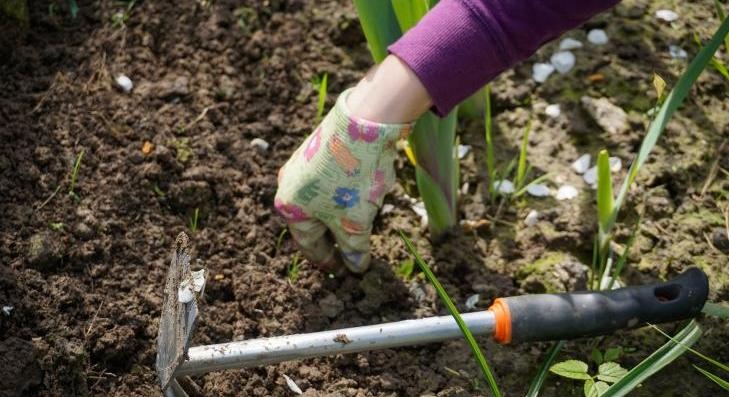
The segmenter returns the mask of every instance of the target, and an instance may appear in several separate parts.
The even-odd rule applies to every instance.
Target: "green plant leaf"
[[[605,352],[604,357],[604,361],[606,362],[613,361],[617,360],[620,356],[623,350],[619,347],[611,347],[613,348],[608,348]]]
[[[729,373],[729,366],[721,363],[688,346],[684,345],[681,341],[676,339],[677,338],[672,337],[663,331],[658,327],[652,324],[649,324],[652,328],[656,330],[664,336],[675,343],[682,345],[690,352],[698,357],[699,357],[719,368]]]
[[[709,315],[724,319],[729,319],[729,305],[726,305],[713,302],[707,301],[704,306],[702,310],[703,313]]]
[[[324,113],[325,103],[327,95],[328,73],[324,73],[322,78],[315,81],[315,85],[318,92],[317,110],[316,117],[317,123],[320,121]]]
[[[551,368],[550,366],[550,371],[565,378],[584,380],[593,378],[588,374],[588,364],[579,360],[568,360],[555,364]]]
[[[529,389],[525,397],[537,397],[547,375],[549,368],[554,360],[565,344],[565,340],[562,340],[552,345],[552,346],[548,352],[546,358],[542,364],[537,374],[533,379]]]
[[[722,43],[723,39],[729,34],[729,18],[726,18],[721,24],[707,44],[697,54],[677,82],[675,86],[667,96],[656,116],[650,125],[647,133],[642,143],[637,156],[633,162],[621,187],[615,202],[610,224],[614,224],[617,215],[633,181],[655,146],[666,125],[673,114],[683,102],[690,90],[692,85],[710,61],[713,55]]]
[[[714,374],[695,365],[693,365],[696,369],[708,378],[726,390],[729,391],[729,382]]]
[[[599,397],[607,390],[609,386],[607,383],[600,381],[595,382],[593,379],[587,379],[584,384],[584,397]]]
[[[606,234],[609,234],[612,225],[610,225],[611,215],[613,211],[613,202],[612,179],[609,161],[609,153],[604,149],[599,152],[597,162],[597,195],[598,217],[600,229]],[[601,244],[605,243],[601,241]]]
[[[401,36],[401,31],[397,19],[390,1],[354,0],[354,4],[367,42],[372,55],[376,63],[381,62],[388,54],[387,47]]]
[[[527,125],[523,134],[521,146],[518,161],[517,172],[515,180],[515,185],[517,191],[523,186],[525,180],[527,168],[527,158],[526,160],[528,144],[528,139],[531,129],[532,120],[528,119]]]
[[[407,251],[414,257],[416,262],[423,272],[428,280],[436,290],[440,298],[459,327],[476,360],[479,365],[483,375],[489,386],[494,397],[500,397],[502,396],[489,365],[482,353],[475,339],[470,331],[461,317],[459,312],[449,296],[423,259],[422,259],[410,240],[405,235],[400,229],[399,234],[406,247]]]
[[[628,371],[617,363],[613,362],[606,362],[599,365],[597,378],[606,382],[610,383],[614,383],[621,379]]]
[[[431,6],[431,2],[428,0],[410,0],[406,1],[398,0],[391,0],[393,9],[398,21],[400,28],[403,33],[413,27],[427,12]]]
[[[421,166],[416,166],[416,181],[418,186],[418,190],[423,200],[428,216],[428,224],[430,232],[432,236],[438,236],[455,224],[455,213],[452,211],[448,201],[439,186]]]
[[[414,268],[414,262],[412,258],[408,258],[401,262],[398,268],[397,269],[397,274],[402,277],[402,278],[407,279],[411,278]]]
[[[686,350],[685,346],[689,346],[696,342],[701,335],[701,329],[693,319],[689,324],[680,331],[674,338],[682,343],[680,344],[670,341],[665,344],[633,368],[617,382],[608,388],[602,396],[603,397],[625,396],[642,382],[682,355]]]
[[[603,363],[604,359],[603,360],[603,355],[599,349],[595,348],[592,349],[591,355],[592,361],[599,365]]]

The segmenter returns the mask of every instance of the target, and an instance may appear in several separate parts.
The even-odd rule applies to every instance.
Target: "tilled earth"
[[[515,155],[526,121],[533,120],[528,159],[536,171],[552,173],[550,187],[569,182],[581,190],[571,202],[525,197],[500,206],[489,201],[485,186],[483,126],[478,117],[460,121],[460,140],[473,148],[463,161],[461,217],[485,226],[455,233],[443,243],[432,246],[404,194],[414,195],[411,166],[399,159],[400,182],[386,201],[394,209],[378,218],[373,239],[375,263],[365,275],[329,276],[302,261],[298,278],[289,277],[296,254],[279,218],[272,212],[277,170],[313,127],[317,100],[312,78],[329,73],[328,106],[372,64],[351,2],[292,0],[136,3],[123,24],[111,17],[125,6],[106,0],[93,3],[80,1],[78,18],[70,18],[66,2],[31,1],[28,29],[3,19],[0,56],[0,306],[13,308],[0,316],[0,395],[159,395],[154,367],[156,334],[170,249],[178,232],[190,231],[195,258],[211,271],[194,344],[205,344],[406,319],[445,313],[432,288],[420,278],[405,279],[397,271],[407,258],[396,230],[408,231],[462,310],[467,297],[480,293],[479,309],[498,296],[585,288],[595,226],[594,193],[568,165],[581,154],[605,147],[624,161],[620,179],[642,140],[653,104],[652,73],[657,71],[671,86],[688,62],[668,56],[668,44],[681,45],[692,57],[698,50],[692,34],[707,40],[718,24],[710,2],[686,3],[627,1],[567,35],[584,41],[587,30],[599,26],[607,31],[610,43],[576,50],[577,67],[538,86],[531,79],[531,63],[547,60],[558,44],[549,44],[532,59],[503,74],[493,85],[498,164],[505,164]],[[643,283],[674,276],[691,265],[699,266],[711,276],[711,300],[729,300],[727,221],[729,206],[729,132],[728,82],[712,69],[706,69],[680,113],[668,126],[626,203],[617,240],[624,244],[639,216],[642,222],[624,277],[628,283]],[[282,374],[292,377],[308,396],[467,396],[488,394],[464,342],[454,342],[292,362],[255,369],[214,373],[195,379],[206,395],[291,396]],[[500,347],[484,339],[482,344],[506,395],[524,395],[549,344]],[[685,356],[635,390],[635,396],[718,396],[721,390],[690,367],[695,358]],[[592,348],[623,347],[622,365],[630,368],[665,341],[654,331],[645,329],[568,344],[559,358],[588,359]],[[617,135],[604,132],[579,103],[582,96],[605,97],[628,112],[629,130]],[[720,361],[729,362],[727,323],[702,317],[705,334],[695,347]],[[582,395],[581,384],[548,376],[542,396]],[[113,88],[113,78],[123,72],[136,84],[130,95]],[[673,7],[681,17],[671,25],[652,16],[661,6]],[[555,119],[543,115],[547,103],[560,103],[563,114]],[[522,221],[532,208],[540,211],[540,222],[527,228]],[[266,151],[250,144],[255,137],[271,143]],[[71,172],[79,153],[83,153],[75,182]]]

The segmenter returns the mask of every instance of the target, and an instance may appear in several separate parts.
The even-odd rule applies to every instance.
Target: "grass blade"
[[[537,374],[533,379],[529,389],[525,397],[537,397],[552,364],[561,350],[565,344],[565,341],[559,341],[552,346],[548,352],[546,358],[542,364]]]
[[[461,318],[460,314],[447,293],[425,262],[420,256],[410,240],[405,235],[402,231],[398,231],[408,251],[415,259],[415,261],[419,266],[428,280],[433,286],[449,312],[454,318],[465,338],[467,343],[471,349],[492,392],[495,397],[501,397],[502,395],[499,389],[494,376],[474,337]]]
[[[693,84],[710,61],[713,55],[722,43],[723,39],[729,34],[729,19],[724,19],[720,26],[706,45],[698,53],[666,98],[656,116],[649,127],[648,133],[644,139],[637,157],[631,166],[615,201],[610,224],[614,223],[620,208],[636,175],[655,146],[657,141],[671,117],[683,102]]]
[[[729,366],[721,363],[688,346],[683,345],[688,351],[728,373],[729,373]],[[663,331],[658,327],[650,323],[650,326],[667,338],[677,344],[682,344],[682,342],[672,337]]]
[[[597,200],[599,227],[602,232],[607,234],[611,228],[610,221],[614,203],[612,185],[612,178],[610,168],[608,152],[604,149],[599,152],[597,162]],[[604,244],[603,240],[600,244]]]
[[[527,156],[528,139],[531,128],[532,121],[529,119],[523,135],[522,140],[518,161],[516,178],[515,179],[515,186],[518,191],[523,185],[526,175],[527,171],[526,154]]]
[[[633,368],[622,378],[608,389],[601,397],[611,397],[624,396],[631,391],[648,378],[682,355],[686,350],[686,346],[690,346],[697,341],[701,334],[701,330],[696,322],[693,320],[677,334],[675,338],[680,344],[670,341],[665,344],[648,357]]]
[[[72,195],[74,194],[74,190],[77,182],[78,173],[80,166],[82,160],[85,152],[86,151],[82,149],[80,153],[77,155],[72,171],[70,183],[69,188],[69,194]]]
[[[490,95],[491,89],[490,85],[486,85],[483,90],[484,96],[484,121],[485,131],[486,153],[486,162],[488,177],[488,191],[490,194],[493,202],[494,196],[495,168],[494,150],[492,138],[492,120]]]
[[[712,373],[701,368],[695,365],[692,366],[708,378],[716,383],[724,389],[728,391],[729,391],[729,382]]]
[[[324,73],[322,78],[316,81],[315,85],[318,91],[317,111],[316,116],[316,124],[321,120],[324,113],[325,103],[327,95],[328,73]]]

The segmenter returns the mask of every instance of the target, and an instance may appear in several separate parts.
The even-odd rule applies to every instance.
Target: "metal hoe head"
[[[190,266],[189,237],[183,232],[177,236],[171,257],[171,261],[167,276],[164,292],[164,298],[158,333],[157,346],[156,368],[162,390],[167,394],[171,388],[173,395],[180,395],[173,390],[181,388],[175,379],[177,367],[186,359],[198,309],[198,300],[204,289],[206,274],[205,270],[192,271]]]

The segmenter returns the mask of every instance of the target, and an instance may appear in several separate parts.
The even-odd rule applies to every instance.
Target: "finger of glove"
[[[321,221],[314,219],[288,224],[293,239],[299,248],[302,254],[312,263],[322,266],[329,266],[335,264],[335,253],[334,246],[327,233],[327,228]]]
[[[368,268],[371,260],[370,247],[370,236],[371,226],[364,232],[354,233],[350,233],[341,227],[334,227],[329,229],[331,230],[339,249],[342,261],[349,270],[355,273],[364,273]]]

